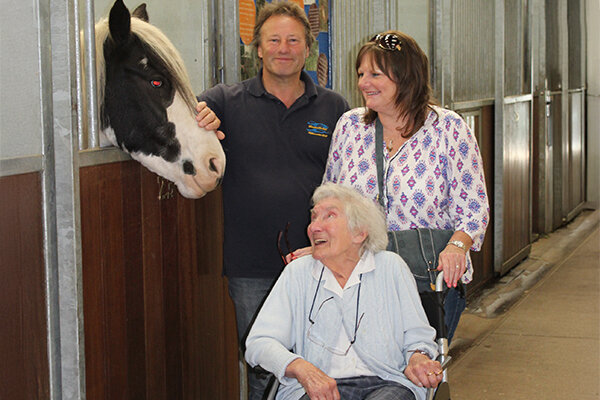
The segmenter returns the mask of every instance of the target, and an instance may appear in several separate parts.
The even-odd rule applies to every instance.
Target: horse
[[[120,148],[151,171],[173,182],[184,197],[199,198],[216,188],[222,180],[226,162],[223,150],[215,133],[198,127],[195,117],[196,99],[192,91],[190,81],[181,56],[167,37],[156,27],[149,23],[145,4],[140,4],[131,15],[122,0],[115,0],[108,17],[101,20],[95,25],[96,67],[100,117],[101,145],[113,145]]]

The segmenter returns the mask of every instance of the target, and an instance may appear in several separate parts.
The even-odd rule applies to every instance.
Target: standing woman
[[[427,57],[412,37],[397,31],[388,31],[378,35],[362,46],[355,61],[359,87],[366,106],[348,111],[339,120],[332,138],[324,180],[352,186],[377,202],[379,193],[376,162],[375,132],[377,119],[383,127],[383,204],[389,230],[403,230],[420,228],[451,229],[454,233],[445,249],[440,253],[438,270],[443,270],[446,282],[450,288],[445,305],[448,338],[451,339],[466,304],[464,292],[460,290],[459,279],[464,285],[472,281],[473,269],[468,250],[478,251],[481,247],[489,220],[489,207],[485,184],[482,161],[476,139],[465,122],[454,112],[434,105],[429,82],[429,65]]]

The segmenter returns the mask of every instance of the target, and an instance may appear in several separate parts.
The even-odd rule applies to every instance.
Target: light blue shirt
[[[285,268],[263,305],[251,329],[246,342],[246,359],[251,366],[259,365],[274,374],[282,384],[277,395],[277,399],[298,399],[304,394],[304,390],[298,381],[284,376],[287,365],[297,358],[303,358],[324,371],[329,370],[333,354],[317,343],[335,347],[341,329],[345,330],[348,337],[354,337],[356,315],[358,284],[348,289],[342,298],[334,296],[318,311],[319,306],[328,298],[332,296],[332,292],[321,283],[314,305],[312,316],[315,323],[311,329],[311,340],[306,336],[311,324],[308,318],[318,279],[313,274],[313,269],[322,267],[321,263],[310,256],[305,256],[294,261]],[[360,323],[353,349],[369,369],[382,379],[398,382],[412,390],[417,399],[425,399],[426,390],[415,385],[402,374],[414,349],[423,350],[436,357],[435,329],[428,324],[412,274],[403,260],[395,253],[384,251],[375,254],[366,251],[360,260],[376,267],[362,274],[358,316],[364,315]]]

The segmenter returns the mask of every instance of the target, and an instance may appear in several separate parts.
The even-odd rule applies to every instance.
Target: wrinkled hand
[[[286,263],[288,263],[294,260],[303,256],[312,254],[312,248],[313,247],[309,246],[307,247],[298,249],[286,255]]]
[[[442,381],[442,370],[441,365],[438,361],[434,361],[425,355],[418,353],[414,353],[411,357],[404,373],[406,377],[419,387],[434,388]]]
[[[311,400],[340,400],[340,395],[338,390],[336,381],[312,364],[304,359],[296,359],[290,363],[286,369],[285,375],[289,377],[296,378],[303,387],[305,391]]]
[[[449,288],[456,287],[458,281],[462,276],[466,270],[466,252],[458,247],[449,244],[439,255],[439,264],[436,270],[444,272],[444,280]]]
[[[201,101],[196,106],[196,111],[198,112],[196,116],[196,120],[198,121],[198,126],[207,130],[211,130],[215,131],[218,139],[222,141],[225,137],[224,133],[217,129],[220,127],[221,121],[211,109],[207,106],[206,102]]]

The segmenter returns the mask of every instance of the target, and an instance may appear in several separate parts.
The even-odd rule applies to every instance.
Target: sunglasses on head
[[[390,34],[378,34],[371,38],[370,42],[375,42],[381,49],[392,51],[396,50],[401,51],[401,44],[402,44],[400,39],[397,35],[389,33]]]

